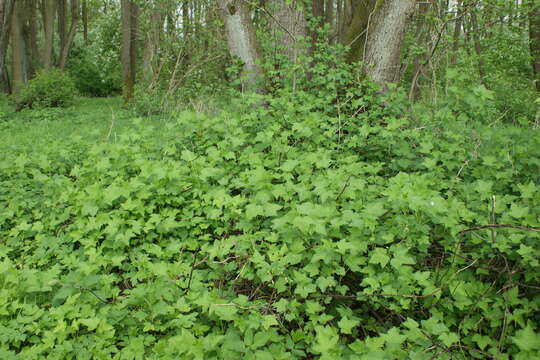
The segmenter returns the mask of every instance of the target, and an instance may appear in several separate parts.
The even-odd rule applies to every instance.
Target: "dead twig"
[[[510,228],[522,230],[527,231],[540,232],[540,228],[516,225],[508,224],[490,224],[486,225],[483,225],[470,228],[459,231],[458,234],[461,235],[470,232],[484,229],[501,228]]]

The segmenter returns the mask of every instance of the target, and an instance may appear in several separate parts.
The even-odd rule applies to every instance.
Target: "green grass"
[[[128,110],[124,109],[120,98],[99,98],[93,99],[83,98],[78,100],[76,105],[68,108],[36,109],[25,109],[20,112],[15,112],[14,108],[4,103],[0,108],[0,113],[3,119],[0,123],[0,148],[6,149],[8,148],[27,149],[35,148],[37,144],[44,144],[54,141],[67,139],[80,136],[92,141],[108,141],[118,136],[130,123],[131,114]]]

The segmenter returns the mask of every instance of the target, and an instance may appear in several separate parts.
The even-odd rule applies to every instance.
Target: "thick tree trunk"
[[[325,7],[325,22],[329,24],[332,28],[334,21],[334,0],[326,0]]]
[[[315,49],[315,45],[319,40],[318,28],[322,26],[325,20],[324,15],[324,8],[325,0],[312,0],[312,15],[317,21],[317,26],[313,29],[311,33],[312,43],[312,51],[316,50]]]
[[[299,55],[305,54],[305,50],[299,42],[299,39],[307,35],[307,26],[304,12],[299,8],[297,0],[290,1],[284,0],[280,0],[274,4],[272,21],[271,26],[276,46],[295,64]]]
[[[14,0],[0,0],[0,11],[3,11],[0,15],[1,26],[0,27],[0,80],[3,80],[5,76],[5,59],[9,43],[10,37],[11,27],[13,16],[14,4]]]
[[[159,50],[160,36],[163,26],[163,13],[157,4],[155,4],[151,12],[150,21],[150,27],[149,31],[146,35],[145,43],[142,58],[142,70],[144,81],[149,82],[153,79],[156,72],[154,65],[156,56]]]
[[[23,28],[21,18],[21,14],[23,6],[22,1],[15,1],[15,2],[11,25],[12,62],[13,92],[14,96],[19,96],[22,89],[26,86],[28,79],[28,75],[27,70],[28,66],[26,56],[26,46],[23,35]]]
[[[122,27],[122,41],[121,60],[123,79],[123,93],[124,101],[128,102],[133,98],[134,90],[136,67],[136,57],[137,51],[136,47],[138,19],[138,6],[131,0],[122,0],[121,3]]]
[[[70,50],[76,34],[77,32],[77,28],[79,20],[79,11],[78,0],[71,0],[71,24],[70,29],[65,42],[64,46],[61,50],[60,56],[59,67],[62,70],[64,70],[66,65]]]
[[[25,43],[27,44],[26,53],[26,57],[28,60],[28,73],[29,79],[33,77],[36,71],[40,66],[40,56],[41,54],[38,48],[37,14],[36,1],[26,1],[24,5],[23,30],[23,35],[25,39]]]
[[[240,0],[218,0],[220,10],[225,27],[225,31],[228,44],[231,55],[239,57],[243,63],[242,80],[243,91],[263,93],[263,84],[263,71],[259,64],[260,56],[259,46],[257,40],[254,27],[251,20],[250,10],[244,1]]]
[[[367,29],[367,42],[365,47],[364,66],[365,72],[376,82],[386,89],[386,83],[399,81],[400,72],[400,57],[402,45],[409,19],[414,10],[416,4],[416,0],[377,0],[374,10],[369,20],[369,25]]]
[[[540,5],[536,2],[531,0],[529,14],[529,29],[530,43],[531,63],[533,71],[533,80],[535,84],[537,91],[540,92]]]
[[[45,40],[44,38],[43,59],[43,65],[45,70],[48,71],[52,68],[53,64],[53,55],[54,33],[54,21],[56,12],[56,8],[57,0],[44,0],[44,9],[43,16],[44,32]]]

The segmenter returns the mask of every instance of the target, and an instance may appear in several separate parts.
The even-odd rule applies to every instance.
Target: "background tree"
[[[123,81],[123,97],[126,102],[133,98],[136,73],[137,43],[137,38],[138,6],[133,0],[121,0],[122,26],[122,54],[121,58]]]
[[[247,4],[241,0],[217,0],[224,25],[227,41],[231,55],[237,57],[243,62],[242,69],[242,89],[248,92],[263,92],[264,87],[263,80],[263,71],[259,63],[261,59],[260,54],[259,46],[254,28],[251,19],[251,11]]]
[[[22,1],[15,1],[11,24],[11,36],[12,68],[12,84],[13,82],[12,90],[14,95],[18,96],[23,88],[25,87],[28,81],[28,70],[27,45],[23,33],[23,5]]]
[[[533,71],[533,80],[535,84],[537,91],[540,92],[540,3],[530,0],[529,5],[529,32],[531,59],[531,63]]]
[[[5,71],[5,63],[6,55],[9,43],[11,27],[11,23],[13,18],[14,0],[0,0],[0,80],[4,85],[4,91],[10,92],[9,79]]]

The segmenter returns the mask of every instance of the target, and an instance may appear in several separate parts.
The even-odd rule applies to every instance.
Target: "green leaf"
[[[337,344],[338,344],[339,338],[338,334],[335,328],[328,326],[323,327],[318,325],[315,329],[316,331],[316,342],[314,346],[313,345],[313,350],[317,353],[324,355],[330,354]]]
[[[341,331],[341,333],[346,334],[352,334],[352,329],[357,326],[360,322],[359,320],[352,320],[345,316],[338,323],[338,325]]]
[[[183,150],[181,153],[181,159],[186,160],[184,161],[190,162],[194,161],[197,157],[194,153],[188,150]]]
[[[540,350],[540,337],[538,332],[533,329],[530,322],[526,327],[516,332],[516,336],[512,337],[513,342],[523,351]]]
[[[512,217],[519,219],[523,218],[528,214],[529,210],[527,207],[524,207],[514,203],[514,204],[511,205],[511,209],[509,213]]]
[[[267,344],[267,342],[271,339],[272,335],[272,331],[259,331],[254,335],[252,347],[256,349],[262,347]]]
[[[96,329],[100,322],[100,319],[98,318],[89,318],[85,319],[81,319],[80,322],[87,327],[89,331],[92,331]]]
[[[376,248],[375,250],[371,252],[371,256],[369,262],[369,263],[374,264],[379,264],[384,268],[388,263],[390,259],[388,255],[387,256],[388,251],[386,249],[382,248]]]
[[[460,338],[459,337],[456,333],[450,332],[446,333],[444,333],[440,335],[439,334],[439,338],[443,343],[444,345],[448,347],[454,344],[459,342]]]

